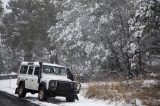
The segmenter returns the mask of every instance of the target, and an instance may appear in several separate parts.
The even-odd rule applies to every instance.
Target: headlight
[[[79,83],[74,83],[73,87],[77,90],[80,90],[81,86],[81,84]]]
[[[49,82],[50,89],[54,91],[56,89],[57,85],[57,81],[53,81],[53,80]]]
[[[81,88],[81,84],[79,83],[77,83],[77,90],[80,90]]]
[[[77,84],[75,83],[74,82],[73,86],[76,90],[77,88]]]
[[[56,84],[57,86],[56,81],[52,81],[50,84],[50,86],[56,86]]]

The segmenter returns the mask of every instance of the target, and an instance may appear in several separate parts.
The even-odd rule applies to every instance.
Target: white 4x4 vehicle
[[[65,67],[55,64],[46,63],[38,62],[22,62],[21,65],[20,69],[18,73],[17,86],[15,93],[21,98],[24,98],[26,94],[27,93],[29,92],[33,94],[36,93],[38,93],[38,99],[41,101],[45,101],[49,97],[61,96],[66,97],[66,100],[70,102],[74,102],[78,98],[77,94],[78,94],[81,87],[80,83],[78,83],[69,79],[67,76],[68,76],[67,72]]]

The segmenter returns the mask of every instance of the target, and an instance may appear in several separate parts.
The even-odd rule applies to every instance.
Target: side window
[[[47,74],[51,74],[54,73],[53,67],[49,66],[43,66],[43,73]]]
[[[29,75],[32,75],[34,67],[32,66],[30,66],[28,72]]]
[[[39,67],[35,67],[34,75],[38,76],[39,74],[39,70],[40,72]]]
[[[26,74],[28,69],[28,66],[21,66],[20,73],[22,74]]]

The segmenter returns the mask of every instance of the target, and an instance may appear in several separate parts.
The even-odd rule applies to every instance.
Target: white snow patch
[[[149,75],[154,77],[159,76],[157,74],[153,73],[152,73]]]
[[[134,53],[136,49],[137,50],[138,49],[138,45],[135,43],[131,43],[130,46],[131,50],[128,52],[133,53]]]
[[[100,21],[102,23],[108,23],[109,21],[108,20],[108,16],[106,15],[102,15]]]
[[[142,106],[142,101],[138,100],[140,99],[135,99],[136,106]]]
[[[90,54],[92,50],[94,46],[95,45],[91,42],[87,42],[86,45],[85,52],[89,54],[89,52]]]
[[[158,83],[154,80],[144,80],[143,85],[145,87],[149,87],[153,85],[156,85]]]
[[[6,80],[0,80],[0,90],[3,91],[7,92],[11,94],[14,94],[15,92],[15,88],[17,87],[16,83],[17,79],[13,79],[9,80],[10,79]]]
[[[9,12],[11,12],[11,10],[6,8],[6,6],[9,4],[7,3],[11,0],[1,0],[3,4],[4,11],[8,13]]]
[[[10,75],[17,75],[17,73],[13,72],[12,71]]]
[[[0,76],[4,76],[11,75],[16,75],[18,74],[14,72],[10,72],[12,73],[6,74],[0,73]]]

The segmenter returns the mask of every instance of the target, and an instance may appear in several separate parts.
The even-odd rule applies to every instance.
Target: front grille
[[[59,96],[63,96],[68,97],[66,96],[74,95],[76,92],[76,83],[72,82],[61,81],[57,81],[55,90],[49,89],[52,91],[53,95]]]
[[[57,82],[57,86],[56,90],[61,91],[69,91],[73,90],[73,84],[69,82],[59,81]]]

